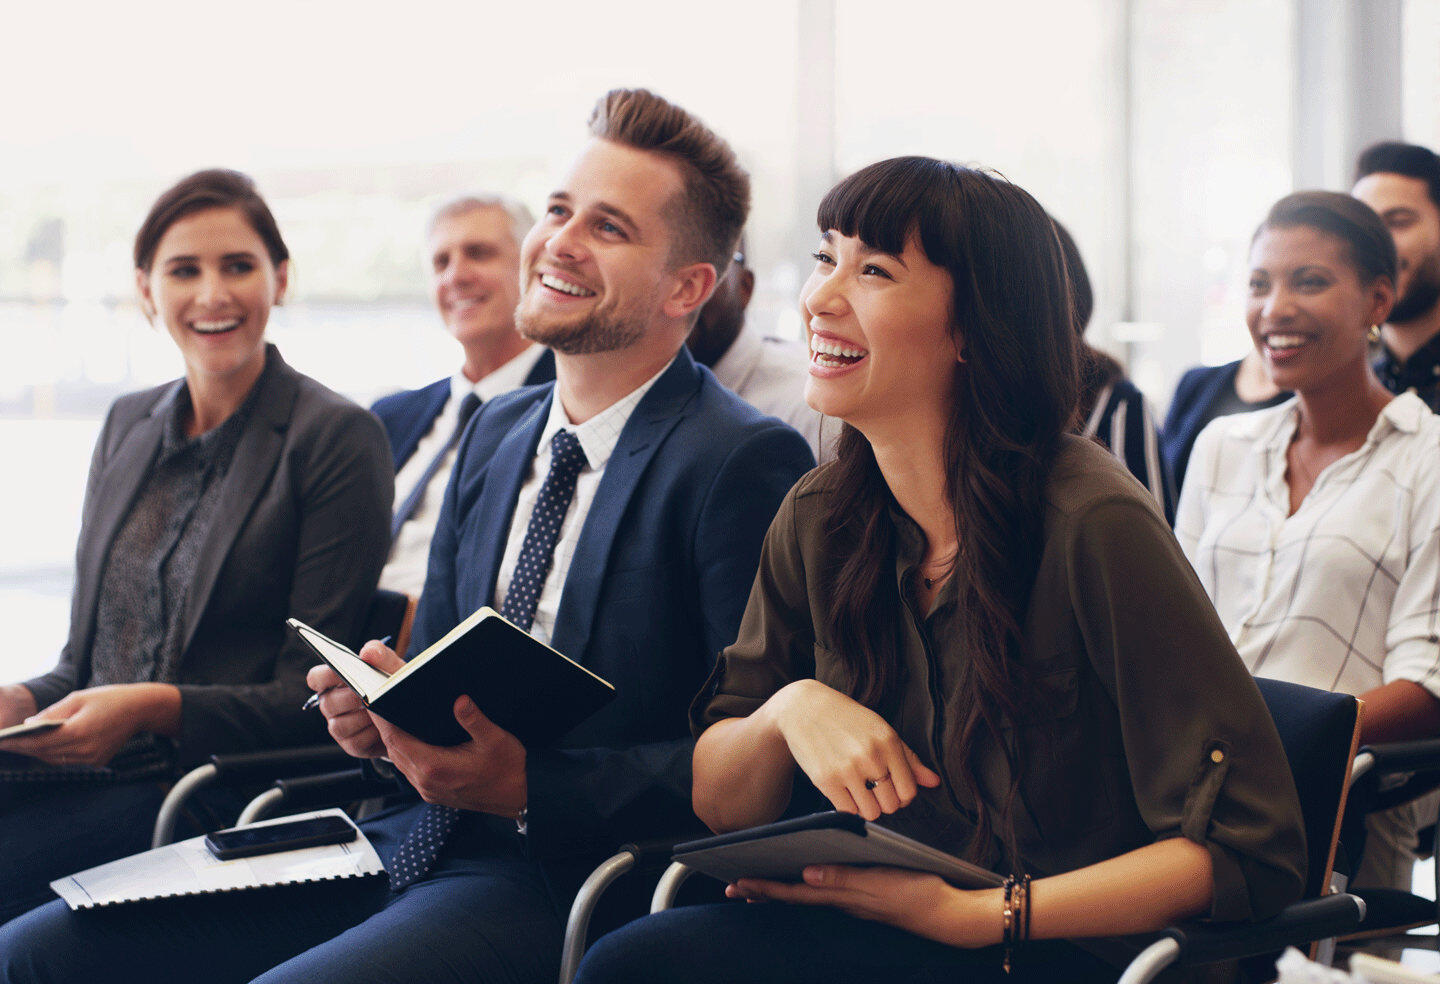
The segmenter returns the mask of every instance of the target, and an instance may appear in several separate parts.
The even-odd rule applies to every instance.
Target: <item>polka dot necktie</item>
[[[551,568],[562,522],[571,502],[579,473],[587,462],[577,438],[569,431],[561,430],[551,439],[552,459],[549,473],[541,487],[527,527],[520,554],[501,609],[501,615],[524,630],[532,626],[540,591]],[[435,864],[448,838],[458,823],[463,810],[429,803],[394,856],[390,876],[390,891],[399,892],[425,876]]]

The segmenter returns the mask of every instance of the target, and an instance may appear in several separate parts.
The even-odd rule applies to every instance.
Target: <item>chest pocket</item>
[[[1041,841],[1072,840],[1077,834],[1111,824],[1115,818],[1114,775],[1117,766],[1105,740],[1088,726],[1090,716],[1081,712],[1083,683],[1078,668],[1072,667],[1035,676],[1022,696],[1022,717],[1015,727],[1006,730],[1004,737],[1014,749],[1021,769],[1020,802],[1016,817],[1017,834],[1023,842],[1031,837]]]

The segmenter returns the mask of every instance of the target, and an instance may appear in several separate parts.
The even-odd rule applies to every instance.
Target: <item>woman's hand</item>
[[[999,944],[1003,934],[1003,903],[998,890],[964,891],[951,886],[935,875],[888,867],[864,868],[819,864],[805,869],[801,885],[747,878],[727,886],[726,896],[754,901],[770,901],[834,907],[856,918],[880,922],[948,945],[971,948]]]
[[[29,689],[19,684],[0,686],[0,729],[22,723],[27,718],[35,714],[37,710],[36,700]]]
[[[143,730],[173,733],[178,723],[180,700],[178,689],[168,684],[145,683],[103,686],[73,692],[34,716],[38,719],[60,721],[62,726],[46,733],[6,741],[4,750],[35,757],[49,764],[75,764],[101,766],[106,765],[133,735]]]
[[[913,801],[920,787],[938,788],[941,778],[924,764],[882,717],[856,701],[815,680],[807,678],[788,685],[771,697],[763,710],[770,715],[796,763],[839,812],[857,813],[872,822],[884,814],[893,814]]]

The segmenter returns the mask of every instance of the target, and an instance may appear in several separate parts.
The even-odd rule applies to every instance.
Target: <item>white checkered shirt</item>
[[[1246,665],[1257,675],[1358,694],[1395,680],[1413,680],[1440,698],[1440,638],[1437,634],[1437,612],[1440,608],[1440,421],[1418,397],[1408,394],[1397,397],[1383,409],[1361,448],[1325,468],[1295,514],[1290,516],[1285,454],[1298,422],[1298,404],[1294,399],[1271,409],[1218,418],[1201,433],[1192,452],[1177,516],[1176,533]]]
[[[557,390],[552,398],[549,417],[541,435],[531,470],[519,492],[504,555],[498,575],[492,607],[500,611],[518,560],[531,516],[542,484],[549,471],[552,454],[551,441],[560,429],[569,429],[576,435],[587,462],[578,475],[574,495],[562,523],[550,571],[540,592],[530,634],[548,645],[553,632],[563,589],[584,522],[600,484],[606,464],[618,443],[622,431],[639,402],[670,365],[662,370],[624,398],[580,425],[572,424],[561,404]]]

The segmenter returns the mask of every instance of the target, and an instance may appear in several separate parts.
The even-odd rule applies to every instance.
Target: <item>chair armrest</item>
[[[397,788],[394,781],[372,778],[357,765],[351,768],[323,774],[288,778],[277,780],[274,787],[280,792],[287,807],[298,811],[318,808],[351,801],[385,796],[395,793]]]
[[[217,770],[217,781],[232,779],[267,778],[313,772],[356,761],[335,743],[292,748],[216,755],[211,756],[209,761]]]
[[[1352,794],[1364,813],[1384,810],[1413,800],[1440,787],[1440,739],[1423,739],[1413,741],[1386,743],[1362,747],[1356,757],[1355,787]]]
[[[1270,919],[1255,923],[1218,925],[1195,923],[1168,929],[1165,934],[1176,941],[1180,948],[1177,964],[1192,965],[1241,958],[1340,935],[1353,931],[1363,921],[1365,910],[1363,901],[1353,895],[1339,893],[1316,899],[1309,899],[1292,904]]]
[[[1370,753],[1374,759],[1372,770],[1376,773],[1414,772],[1423,770],[1440,769],[1440,738],[1400,742],[1384,743],[1362,746],[1359,754]]]

